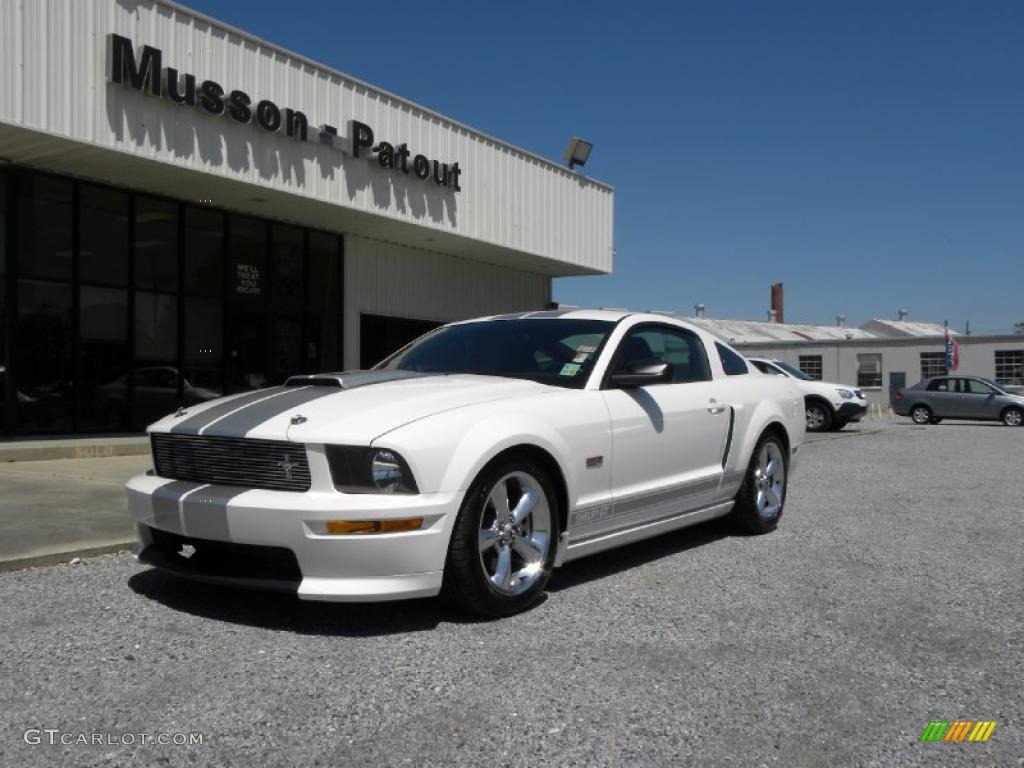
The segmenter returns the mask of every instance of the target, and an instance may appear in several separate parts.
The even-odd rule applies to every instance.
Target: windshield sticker
[[[579,371],[581,367],[579,364],[573,363],[565,363],[559,374],[562,376],[572,376],[576,375]]]

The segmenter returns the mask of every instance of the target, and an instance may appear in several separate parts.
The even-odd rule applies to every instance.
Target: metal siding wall
[[[168,5],[144,0],[0,0],[0,121],[296,194],[607,272],[612,268],[612,190],[392,97]],[[303,110],[312,126],[331,122],[346,136],[348,119],[357,119],[373,127],[377,140],[409,143],[410,150],[444,162],[460,162],[463,189],[460,193],[378,168],[375,162],[304,144],[195,109],[106,83],[107,33],[127,35],[139,49],[146,43],[163,51],[163,65],[218,81],[226,90],[245,89],[255,101],[268,97],[280,107]]]
[[[377,314],[444,322],[517,310],[543,309],[550,296],[550,279],[542,275],[354,236],[345,236],[345,301],[344,334],[345,368],[358,367],[360,334],[359,317],[361,313]]]

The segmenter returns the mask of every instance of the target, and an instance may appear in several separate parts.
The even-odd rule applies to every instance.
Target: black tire
[[[1004,425],[1009,426],[1019,426],[1024,425],[1024,410],[1023,409],[1013,406],[1004,409],[1001,415],[1001,420]]]
[[[552,571],[558,541],[560,513],[557,495],[547,471],[527,457],[508,456],[493,463],[484,469],[467,492],[454,525],[446,561],[441,595],[446,601],[461,611],[487,617],[504,617],[526,610],[540,598]],[[529,587],[517,595],[503,593],[494,585],[484,567],[485,554],[481,553],[481,530],[492,530],[497,524],[497,519],[488,529],[484,529],[486,519],[496,519],[496,510],[489,500],[492,492],[503,479],[518,473],[524,474],[536,481],[545,498],[549,525],[547,550],[542,559],[542,565]],[[509,554],[514,565],[519,554]]]
[[[763,534],[771,532],[776,528],[783,513],[788,487],[788,456],[784,444],[779,436],[772,431],[762,436],[755,447],[742,485],[735,499],[735,504],[727,519],[734,531],[745,534]],[[782,486],[777,513],[762,509],[758,503],[759,480],[762,452],[768,446],[772,446],[781,462]]]
[[[917,404],[912,407],[909,412],[909,416],[915,424],[924,425],[931,423],[934,417],[932,411],[927,405],[921,404]]]
[[[824,432],[829,430],[833,422],[833,413],[830,407],[820,400],[809,400],[805,402],[805,416],[807,424],[807,431],[812,432]]]

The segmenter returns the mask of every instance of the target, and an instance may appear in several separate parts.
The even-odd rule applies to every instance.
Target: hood
[[[299,376],[288,386],[271,388],[218,399],[187,408],[180,416],[172,414],[153,424],[148,431],[224,437],[242,437],[312,443],[367,445],[378,436],[406,424],[447,410],[519,396],[539,395],[552,392],[553,388],[532,381],[465,374],[384,376],[358,372],[311,377],[305,381]]]

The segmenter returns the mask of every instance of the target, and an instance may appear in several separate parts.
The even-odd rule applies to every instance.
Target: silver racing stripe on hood
[[[202,428],[227,415],[246,406],[289,391],[294,391],[283,387],[277,387],[255,391],[238,397],[226,399],[179,423],[169,430],[173,434],[181,434],[198,435]]]
[[[226,437],[244,436],[251,430],[271,419],[295,408],[324,397],[338,394],[339,390],[333,387],[305,386],[284,388],[284,391],[267,398],[259,400],[228,413],[202,427],[197,434],[205,436]]]
[[[168,430],[173,434],[234,437],[242,436],[265,422],[290,410],[319,399],[353,388],[417,377],[436,375],[407,371],[376,371],[372,370],[290,377],[286,386],[264,389],[217,404],[181,422]]]

